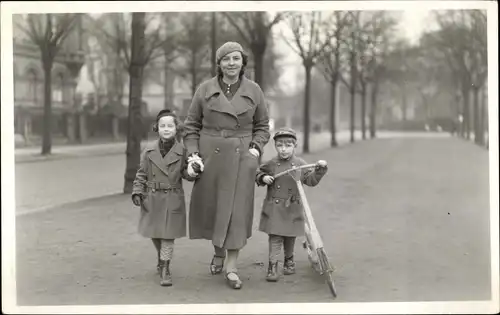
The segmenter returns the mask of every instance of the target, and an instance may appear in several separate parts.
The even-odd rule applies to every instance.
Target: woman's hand
[[[265,175],[262,180],[265,184],[270,185],[274,182],[274,178],[272,176],[266,175]]]
[[[188,175],[192,177],[195,177],[204,170],[204,165],[201,158],[198,154],[194,154],[189,157],[188,158],[188,165],[187,167]]]
[[[255,157],[257,158],[261,155],[260,154],[258,150],[254,148],[250,148],[249,150],[250,154],[251,154]]]

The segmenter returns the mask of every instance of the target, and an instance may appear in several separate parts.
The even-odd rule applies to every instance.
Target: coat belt
[[[156,182],[148,181],[146,184],[147,187],[151,189],[160,190],[164,190],[181,189],[182,187],[178,185],[172,185],[169,183]]]
[[[253,132],[250,130],[237,130],[223,129],[221,130],[204,128],[199,132],[206,134],[206,135],[217,136],[225,138],[233,138],[248,137],[253,135]]]

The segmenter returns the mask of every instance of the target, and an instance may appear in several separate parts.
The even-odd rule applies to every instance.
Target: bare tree
[[[208,75],[209,71],[203,67],[208,56],[209,51],[208,47],[210,31],[207,12],[192,12],[188,13],[184,13],[180,19],[184,29],[184,33],[179,42],[179,49],[183,54],[187,65],[188,73],[191,78],[191,92],[193,96],[200,82]]]
[[[343,55],[348,56],[349,71],[341,71],[348,73],[349,81],[345,79],[345,75],[340,75],[339,77],[344,84],[350,90],[350,141],[351,143],[355,142],[355,134],[354,136],[355,128],[355,98],[357,90],[359,70],[358,59],[358,53],[359,47],[358,40],[359,36],[358,33],[361,28],[361,24],[360,20],[361,16],[361,11],[348,11],[349,19],[349,26],[345,28],[347,34],[344,38],[343,42],[344,44],[342,48]]]
[[[38,48],[40,53],[44,74],[44,122],[43,126],[42,155],[47,155],[51,153],[52,143],[51,131],[52,127],[52,70],[55,59],[68,36],[73,30],[78,21],[79,14],[28,14],[25,20],[26,24],[20,23],[17,25],[30,39]]]
[[[367,29],[368,37],[366,55],[366,65],[363,70],[365,79],[370,83],[371,87],[369,121],[370,138],[375,138],[376,133],[377,98],[380,86],[386,78],[386,69],[385,64],[387,55],[389,51],[391,43],[391,38],[394,38],[395,26],[398,24],[396,19],[387,14],[387,11],[370,12],[370,21]],[[363,129],[363,139],[364,137],[364,127]],[[362,117],[366,117],[363,113]]]
[[[474,123],[475,142],[479,144],[484,142],[483,128],[480,126],[479,93],[486,80],[487,74],[486,12],[476,10],[447,10],[449,11],[436,12],[434,16],[440,28],[439,30],[427,36],[430,43],[436,46],[441,52],[446,62],[455,75],[459,80],[463,103],[462,109],[465,133],[465,138],[470,139],[471,126],[470,128],[471,119]],[[470,114],[470,101],[471,91],[473,98],[473,120]]]
[[[124,193],[128,194],[132,192],[133,181],[135,177],[140,161],[140,157],[142,133],[142,127],[143,123],[141,110],[142,104],[142,96],[143,74],[144,68],[147,61],[147,56],[145,50],[145,13],[135,11],[132,15],[132,32],[130,61],[129,76],[130,74],[129,87],[129,97],[128,120],[127,137],[126,160],[126,168],[124,178]]]
[[[330,129],[331,137],[330,144],[332,148],[338,146],[336,135],[337,89],[341,74],[341,45],[344,33],[343,30],[347,25],[348,13],[340,11],[335,11],[331,17],[331,22],[334,32],[330,42],[321,56],[320,61],[318,66],[326,79],[330,84],[330,91],[331,95],[330,102]]]
[[[293,35],[293,39],[289,40],[285,38],[286,42],[299,56],[302,60],[305,72],[305,91],[303,124],[304,136],[303,153],[309,153],[310,111],[310,93],[311,71],[316,64],[330,42],[333,34],[330,30],[328,21],[322,18],[322,12],[303,12],[291,14],[288,19],[289,25]]]
[[[250,48],[254,59],[255,69],[255,80],[264,91],[266,87],[264,80],[264,59],[269,37],[273,27],[285,17],[286,13],[276,13],[271,19],[267,12],[225,12],[224,15],[236,29],[244,41]]]

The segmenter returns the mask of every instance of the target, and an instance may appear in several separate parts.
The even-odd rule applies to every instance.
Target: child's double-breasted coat
[[[176,141],[168,153],[163,158],[160,152],[159,140],[145,147],[141,157],[141,162],[134,181],[132,195],[138,194],[143,196],[143,202],[141,206],[141,211],[138,229],[140,234],[148,238],[173,239],[186,236],[186,211],[184,190],[182,184],[182,179],[195,180],[187,175],[186,164],[186,152],[182,143]]]
[[[259,228],[259,230],[268,234],[284,236],[297,237],[304,235],[304,219],[302,203],[300,199],[300,195],[295,181],[291,175],[284,175],[274,180],[272,184],[267,187],[267,193],[263,202]],[[307,164],[304,160],[293,155],[289,160],[282,160],[276,157],[261,165],[256,176],[256,181],[259,186],[265,185],[262,180],[265,175],[272,176],[295,166],[299,166]],[[301,170],[301,182],[306,185],[311,186],[316,186],[320,181],[326,172],[326,168],[315,170]]]

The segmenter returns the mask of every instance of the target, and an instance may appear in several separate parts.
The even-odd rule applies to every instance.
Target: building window
[[[63,93],[64,83],[64,79],[62,74],[58,74],[54,83],[53,94],[53,101],[58,102],[62,102],[63,100]]]
[[[38,88],[38,78],[37,74],[35,70],[31,69],[32,70],[29,70],[27,75],[28,85],[28,96],[29,100],[32,100],[36,105],[38,98],[37,92]]]

